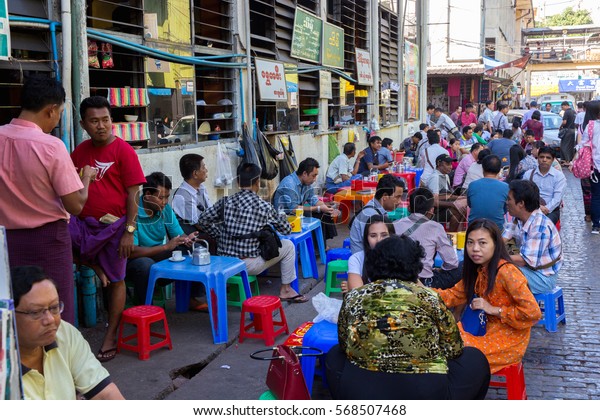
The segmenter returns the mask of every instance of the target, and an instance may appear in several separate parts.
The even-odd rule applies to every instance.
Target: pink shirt
[[[83,185],[64,145],[58,138],[44,133],[39,126],[29,121],[15,118],[8,124],[0,127],[0,189],[2,196],[0,203],[0,225],[4,225],[7,229],[32,229],[61,219],[68,220],[69,215],[59,198],[82,189]]]
[[[468,153],[461,159],[455,171],[453,182],[453,187],[458,187],[463,181],[469,168],[475,161],[475,159],[471,153]]]

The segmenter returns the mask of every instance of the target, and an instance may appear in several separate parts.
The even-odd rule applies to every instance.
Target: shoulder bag
[[[487,316],[485,312],[481,309],[475,310],[471,308],[472,299],[466,306],[462,315],[461,319],[461,323],[464,331],[474,336],[483,336],[486,334]],[[473,295],[473,298],[477,298],[477,295]]]
[[[276,396],[278,400],[307,400],[311,399],[301,367],[299,357],[313,357],[322,356],[323,352],[319,349],[308,347],[277,345],[276,347],[259,350],[251,354],[250,357],[256,360],[266,360],[271,362],[267,373],[266,384],[272,393]],[[260,353],[268,352],[272,350],[272,355],[268,357],[259,356]],[[310,349],[310,353],[305,354],[301,353],[296,353],[296,350],[302,351]]]
[[[572,168],[572,172],[576,178],[583,179],[591,178],[594,170],[593,157],[593,133],[594,121],[590,120],[587,126],[589,141],[589,148],[587,145],[580,148],[573,162]]]

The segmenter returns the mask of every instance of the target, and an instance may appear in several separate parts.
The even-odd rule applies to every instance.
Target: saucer
[[[180,259],[174,259],[173,257],[169,257],[168,260],[172,262],[181,262],[185,260],[185,257],[183,257]]]

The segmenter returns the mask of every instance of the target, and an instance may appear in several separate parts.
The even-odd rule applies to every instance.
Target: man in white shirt
[[[466,197],[453,194],[450,184],[450,180],[448,175],[452,169],[452,163],[457,160],[447,155],[439,155],[436,159],[436,169],[426,181],[424,185],[433,192],[434,200],[434,206],[437,210],[437,221],[441,223],[449,222],[449,232],[457,232],[461,221],[462,223],[465,219],[467,205],[467,201]]]
[[[508,122],[506,115],[509,109],[507,105],[501,104],[498,107],[498,112],[494,118],[493,122],[495,130],[506,130],[512,128]]]
[[[355,176],[360,177],[357,173],[358,166],[354,165],[351,160],[356,154],[356,144],[348,142],[344,145],[342,154],[338,155],[331,163],[326,173],[326,189],[328,193],[335,194],[340,188],[344,187],[351,186],[351,181]],[[365,154],[361,151],[356,161],[357,161]]]
[[[451,135],[455,138],[460,139],[460,133],[458,129],[450,117],[442,112],[442,109],[438,107],[434,109],[434,114],[437,119],[435,126],[435,128],[442,130],[442,133],[446,132]]]
[[[421,182],[424,186],[429,177],[434,173],[436,166],[436,158],[441,155],[448,155],[448,151],[440,145],[440,139],[438,134],[431,129],[427,134],[429,146],[420,152],[421,154],[418,161],[423,162],[421,166],[424,170],[421,178]]]
[[[483,125],[485,131],[491,133],[493,129],[493,120],[492,116],[493,108],[493,102],[489,100],[485,102],[485,108],[478,118],[478,122]]]

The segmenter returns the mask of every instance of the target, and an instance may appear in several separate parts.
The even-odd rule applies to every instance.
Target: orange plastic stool
[[[522,363],[518,363],[504,368],[492,375],[493,376],[505,377],[505,381],[496,381],[492,379],[490,382],[491,387],[507,388],[507,400],[527,400],[526,387],[524,375],[524,371]]]
[[[255,296],[245,300],[242,306],[240,328],[239,343],[243,342],[244,338],[259,338],[264,340],[266,346],[274,346],[274,341],[276,336],[284,332],[289,334],[289,330],[284,312],[279,297],[275,296],[264,296]],[[249,324],[245,325],[245,313],[254,314],[254,318]],[[279,308],[281,320],[276,322],[273,318],[273,312]],[[262,331],[253,333],[248,332],[253,326],[255,331]],[[275,327],[282,327],[276,330]]]
[[[129,350],[138,353],[139,360],[145,360],[149,359],[150,351],[166,346],[171,350],[172,348],[172,343],[164,309],[157,306],[143,305],[129,308],[124,311],[121,318],[117,346],[118,352],[122,349]],[[163,321],[165,334],[152,332],[150,327],[152,323]],[[134,334],[123,337],[125,323],[134,325],[138,328]],[[151,344],[151,337],[156,337],[162,339],[157,343]],[[136,344],[127,344],[127,342],[137,338]]]

